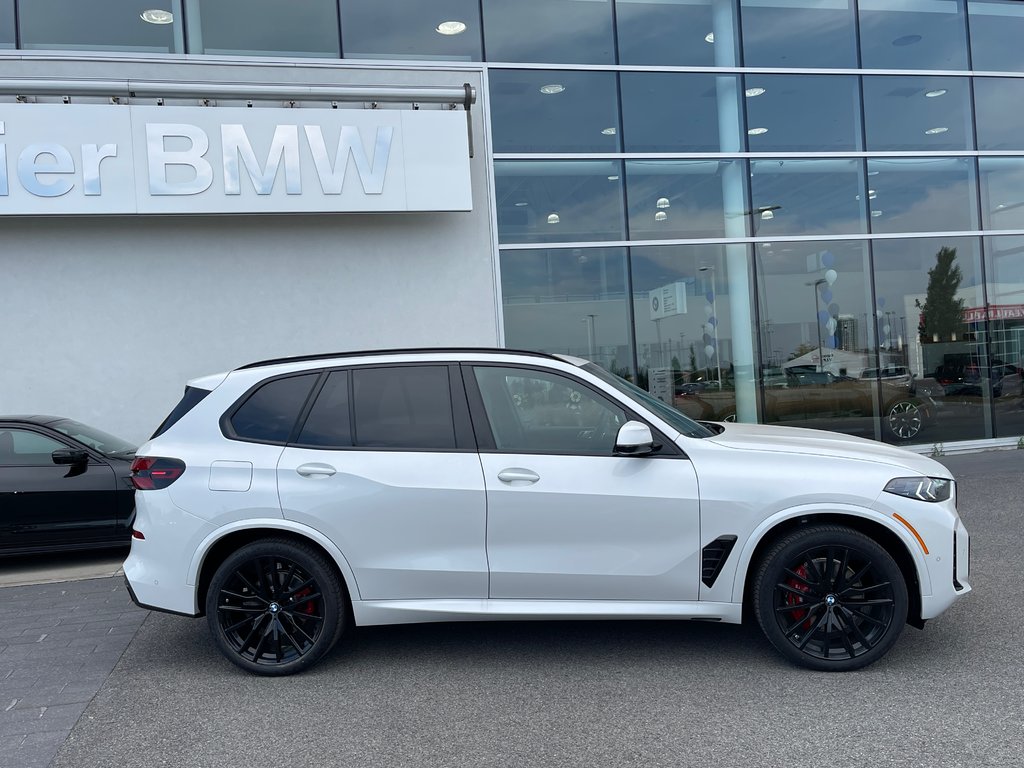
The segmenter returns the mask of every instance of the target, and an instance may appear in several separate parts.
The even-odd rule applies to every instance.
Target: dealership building
[[[0,351],[0,412],[64,414],[141,442],[176,402],[187,379],[270,357],[385,347],[500,346],[577,355],[629,378],[691,416],[827,428],[930,450],[981,444],[1018,446],[1024,427],[1024,1],[1004,0],[304,0],[284,4],[267,0],[0,0]]]

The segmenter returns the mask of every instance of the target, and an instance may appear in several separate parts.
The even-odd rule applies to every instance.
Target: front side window
[[[474,372],[497,449],[505,452],[598,455],[612,455],[619,427],[627,420],[624,410],[601,397],[576,381],[557,374],[513,368],[477,367]]]
[[[354,446],[362,448],[383,448],[426,451],[456,449],[456,439],[448,367],[441,365],[429,366],[405,366],[359,369],[352,372],[352,390],[354,421],[353,428]]]
[[[0,466],[32,466],[53,465],[51,455],[53,451],[67,448],[63,443],[32,431],[17,429],[0,429]]]
[[[283,443],[288,440],[315,381],[319,374],[314,373],[275,379],[264,384],[249,395],[245,401],[230,417],[230,425],[235,437],[245,440],[274,443]]]

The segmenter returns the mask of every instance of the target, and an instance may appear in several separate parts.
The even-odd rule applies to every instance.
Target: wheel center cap
[[[833,607],[837,602],[837,598],[834,594],[830,594],[825,597],[825,604],[829,607]]]
[[[269,605],[268,609],[271,614],[278,614],[281,609],[278,603],[273,602]]]

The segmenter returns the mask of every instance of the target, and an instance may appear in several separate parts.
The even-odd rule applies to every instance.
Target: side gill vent
[[[725,535],[719,537],[704,547],[702,551],[702,582],[708,587],[713,586],[737,540],[737,535]]]

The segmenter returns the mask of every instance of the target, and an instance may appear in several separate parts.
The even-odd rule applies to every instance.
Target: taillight
[[[136,457],[131,466],[132,480],[134,487],[138,490],[154,490],[166,488],[183,474],[186,468],[185,463],[178,459],[158,457]]]

